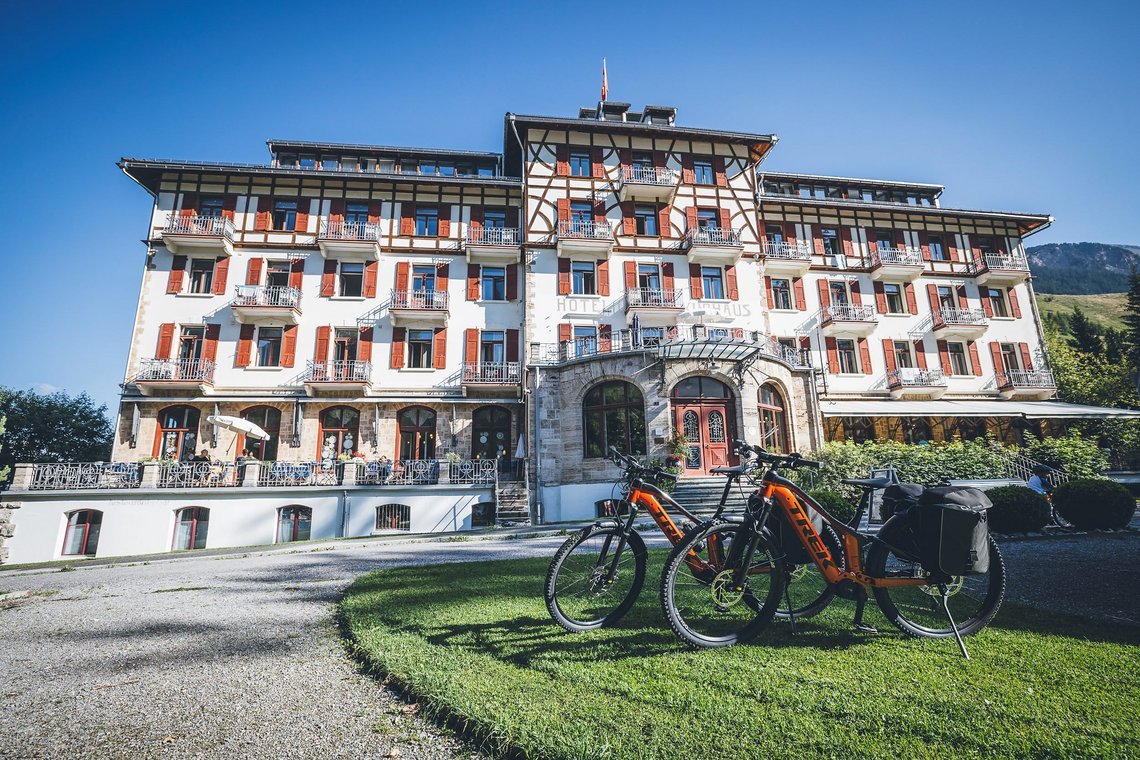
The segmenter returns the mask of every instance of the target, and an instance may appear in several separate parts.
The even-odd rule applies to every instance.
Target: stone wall
[[[22,506],[20,502],[0,502],[0,564],[6,563],[9,555],[9,549],[8,544],[15,534],[15,526],[13,518],[14,511]]]

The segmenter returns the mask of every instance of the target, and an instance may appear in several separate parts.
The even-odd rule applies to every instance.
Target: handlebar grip
[[[798,463],[800,466],[804,466],[815,469],[819,469],[823,467],[823,463],[819,461],[815,460],[805,459],[800,459]]]

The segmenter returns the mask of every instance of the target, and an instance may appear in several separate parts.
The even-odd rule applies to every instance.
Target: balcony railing
[[[514,228],[484,227],[479,229],[468,229],[466,241],[468,245],[495,246],[512,247],[520,245],[519,230]]]
[[[573,220],[560,222],[558,228],[558,237],[564,239],[595,240],[603,241],[613,239],[613,229],[608,221],[581,221]]]
[[[644,351],[656,351],[663,346],[681,343],[711,341],[737,344],[756,347],[762,355],[778,359],[798,368],[810,366],[810,352],[790,347],[763,333],[735,328],[724,328],[699,325],[680,325],[664,328],[642,328],[636,331],[628,329],[615,331],[608,337],[583,337],[547,344],[531,344],[530,361],[537,364],[552,364],[618,353]]]
[[[661,167],[631,165],[622,167],[621,179],[623,183],[667,186],[677,184],[679,174],[674,170]]]
[[[921,249],[911,247],[897,247],[895,248],[879,248],[871,253],[871,264],[872,268],[884,265],[899,265],[922,266],[923,262]]]
[[[345,463],[336,462],[331,461],[299,462],[261,462],[258,482],[258,486],[266,487],[279,486],[336,486],[342,483]]]
[[[875,322],[874,308],[869,305],[858,306],[850,305],[831,305],[821,310],[821,322],[825,324],[833,322]]]
[[[463,377],[463,382],[475,384],[511,384],[521,382],[521,366],[519,362],[490,362],[486,363],[474,362],[468,362],[464,364]]]
[[[309,383],[365,383],[370,382],[372,373],[372,365],[371,361],[347,360],[321,362],[309,361],[303,381]]]
[[[640,307],[678,309],[682,307],[682,289],[632,288],[627,293],[627,303],[629,307]]]
[[[765,240],[763,244],[764,256],[768,258],[806,261],[810,261],[812,257],[812,248],[808,243],[799,241],[795,242],[783,241]]]
[[[190,215],[171,215],[162,230],[164,234],[201,236],[220,236],[232,241],[235,229],[233,221],[227,217]]]
[[[100,463],[46,463],[33,465],[29,490],[75,490],[98,489],[131,489],[139,487],[141,480],[140,464],[136,462],[122,462]]]
[[[1056,387],[1052,371],[1044,370],[1027,371],[1023,370],[997,372],[996,376],[998,388],[1045,388],[1050,389]]]
[[[391,294],[390,309],[399,309],[447,311],[449,307],[448,292],[436,290],[421,291],[417,290],[400,290],[392,289]]]
[[[357,221],[330,221],[322,222],[319,238],[329,240],[360,241],[378,241],[380,236],[380,226],[377,222]]]
[[[988,319],[981,309],[957,308],[935,308],[932,313],[933,326],[935,329],[946,326],[957,325],[988,325]]]
[[[888,388],[907,388],[938,387],[946,385],[944,373],[938,369],[899,368],[888,373]]]
[[[132,382],[174,382],[178,381],[208,383],[212,383],[215,366],[214,362],[201,359],[148,359],[142,361],[140,369],[133,378]]]
[[[393,462],[367,462],[357,476],[357,484],[375,486],[395,485],[399,486],[448,484],[455,485],[494,485],[497,479],[498,463],[495,459],[463,460],[455,462],[443,462],[432,459],[420,460],[400,460]]]
[[[975,273],[984,270],[992,271],[996,270],[1029,271],[1027,260],[1023,257],[1018,255],[997,253],[984,253],[979,261],[970,262],[970,270]]]
[[[284,286],[270,286],[238,285],[236,289],[235,297],[231,303],[231,307],[271,307],[300,309],[301,293],[300,289]]]
[[[241,470],[240,466],[233,463],[211,462],[171,462],[162,464],[157,484],[161,488],[198,488],[233,487],[241,485],[239,474]]]
[[[688,230],[685,241],[688,246],[721,246],[738,247],[742,245],[741,238],[738,230],[734,228],[708,227],[703,227]]]

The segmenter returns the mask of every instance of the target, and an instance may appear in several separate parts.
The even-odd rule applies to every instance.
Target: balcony
[[[482,387],[505,386],[513,386],[521,382],[521,364],[517,362],[466,362],[463,367],[462,384]]]
[[[681,244],[691,262],[715,265],[733,265],[740,259],[743,249],[739,231],[733,228],[705,227],[689,230]]]
[[[921,249],[906,247],[898,248],[881,248],[871,253],[870,273],[873,280],[886,280],[910,282],[920,277],[924,269]]]
[[[563,221],[559,223],[556,243],[557,255],[563,257],[578,255],[593,258],[608,258],[614,245],[613,229],[608,221]]]
[[[181,254],[204,253],[202,254],[233,256],[234,225],[232,219],[224,217],[189,215],[171,215],[161,232],[162,241],[172,253]]]
[[[378,260],[380,251],[380,226],[377,222],[345,221],[330,221],[322,221],[320,232],[317,237],[317,243],[324,257],[341,260],[354,260],[359,261]]]
[[[792,277],[801,277],[810,269],[813,251],[810,243],[799,241],[783,241],[765,240],[763,244],[763,253],[765,265],[764,270],[766,275],[786,275]]]
[[[156,390],[160,393],[175,390],[191,391],[207,395],[213,389],[214,362],[201,359],[147,359],[142,361],[140,369],[131,380],[144,395],[152,395]]]
[[[831,305],[821,310],[819,317],[822,331],[825,336],[838,337],[866,337],[874,331],[877,322],[877,318],[871,306]]]
[[[913,398],[939,399],[947,389],[947,383],[942,371],[935,369],[899,368],[888,373],[888,388],[892,399]]]
[[[309,361],[302,380],[310,395],[317,395],[322,392],[337,391],[362,391],[371,388],[372,363],[368,361],[343,360],[321,362]]]
[[[628,316],[635,314],[642,320],[651,320],[655,317],[663,319],[670,323],[675,323],[677,314],[684,308],[683,293],[682,289],[637,288],[628,289],[625,301],[625,310]]]
[[[262,286],[240,285],[236,287],[235,297],[229,304],[237,322],[244,324],[255,324],[261,322],[283,322],[287,324],[297,324],[301,312],[300,305],[301,293],[299,289],[286,286]]]
[[[389,313],[393,325],[441,326],[446,325],[449,313],[449,300],[447,291],[436,291],[400,290],[392,289],[389,305]]]
[[[679,181],[679,175],[675,170],[650,166],[635,166],[622,166],[620,185],[618,189],[619,200],[627,201],[670,202],[675,194]]]
[[[468,229],[465,245],[466,258],[469,263],[500,265],[518,264],[520,260],[521,242],[518,228],[494,228],[484,227],[480,229]]]
[[[998,372],[995,377],[997,388],[1002,398],[1012,399],[1045,400],[1055,395],[1056,388],[1053,373],[1047,370],[1028,371],[1024,370]]]
[[[980,260],[971,262],[969,270],[971,274],[975,275],[977,284],[1001,287],[1012,287],[1025,281],[1029,275],[1029,268],[1026,260],[1023,256],[997,253],[984,253]]]
[[[978,309],[946,308],[935,308],[932,313],[932,332],[937,339],[946,340],[976,340],[984,334],[988,325],[988,319],[982,310]]]

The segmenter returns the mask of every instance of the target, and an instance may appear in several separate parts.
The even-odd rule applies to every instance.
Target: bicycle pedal
[[[853,626],[857,631],[865,633],[873,634],[877,634],[878,632],[877,628],[865,623],[853,621]]]

